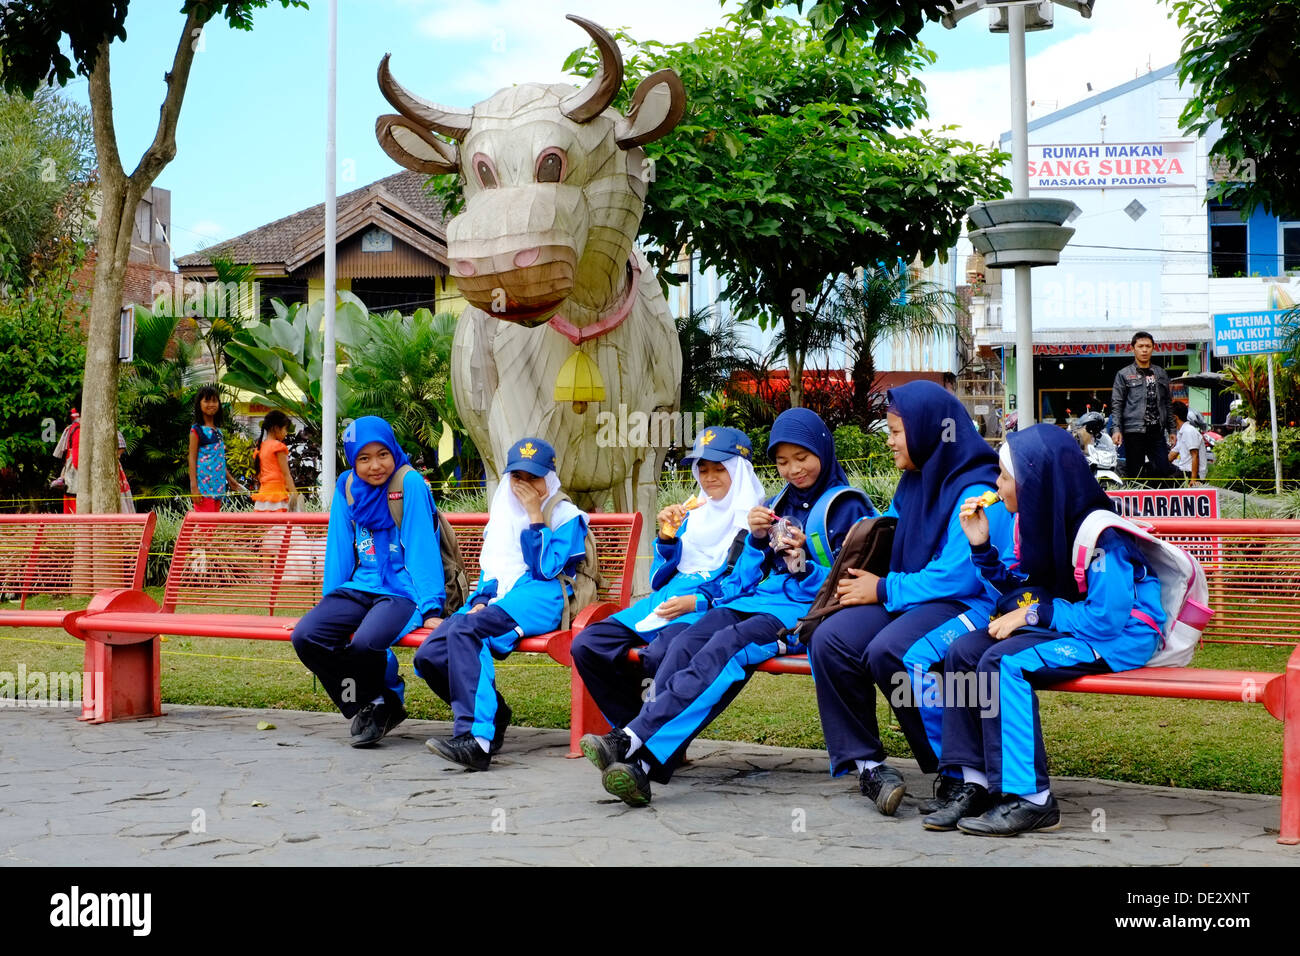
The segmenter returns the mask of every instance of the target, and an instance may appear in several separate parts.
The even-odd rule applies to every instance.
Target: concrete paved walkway
[[[1300,848],[1275,844],[1280,799],[1066,778],[1055,781],[1064,819],[1060,831],[1002,840],[923,831],[910,795],[894,819],[881,816],[857,794],[855,780],[827,776],[825,752],[701,741],[691,749],[692,761],[668,787],[656,787],[651,807],[634,811],[603,793],[596,770],[585,760],[567,760],[567,731],[514,728],[489,773],[467,773],[427,752],[423,740],[449,731],[448,724],[409,720],[379,747],[361,751],[348,748],[346,723],[336,714],[175,706],[161,719],[97,726],[79,724],[75,710],[6,709],[0,712],[0,863],[86,865],[609,864],[803,864],[1300,865]],[[897,761],[913,795],[929,796],[931,782],[909,761]],[[257,731],[258,721],[272,722],[276,729]]]

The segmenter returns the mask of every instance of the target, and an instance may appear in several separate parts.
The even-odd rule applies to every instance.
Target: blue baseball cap
[[[690,454],[682,460],[685,465],[699,459],[721,462],[734,457],[740,457],[746,460],[752,460],[752,444],[745,434],[737,429],[723,426],[713,426],[706,429],[698,436]]]
[[[550,444],[539,438],[524,438],[514,444],[508,451],[505,472],[521,471],[542,478],[555,469],[555,451]]]

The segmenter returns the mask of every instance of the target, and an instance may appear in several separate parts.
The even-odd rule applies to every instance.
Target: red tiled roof
[[[214,256],[221,255],[241,264],[285,263],[293,257],[295,249],[305,234],[324,229],[324,202],[313,206],[177,259],[176,264],[181,269],[210,265]],[[419,172],[404,170],[369,185],[339,196],[337,200],[337,214],[341,219],[348,210],[386,193],[426,218],[439,234],[445,230],[445,217],[441,203],[422,188],[428,176]]]

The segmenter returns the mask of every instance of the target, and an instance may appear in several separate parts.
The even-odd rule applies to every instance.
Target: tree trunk
[[[852,368],[853,380],[853,412],[860,426],[865,428],[869,423],[871,414],[871,394],[875,375],[874,362],[869,348],[857,352]]]
[[[78,494],[79,513],[114,513],[120,510],[117,449],[117,406],[121,304],[136,208],[144,193],[176,154],[175,130],[202,25],[211,14],[197,5],[187,15],[170,71],[165,74],[167,89],[154,139],[131,174],[126,176],[117,147],[110,76],[110,37],[104,37],[88,81],[102,205],[98,226],[97,254],[83,382]]]

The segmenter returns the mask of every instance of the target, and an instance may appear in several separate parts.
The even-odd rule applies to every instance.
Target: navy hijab
[[[345,456],[350,466],[354,465],[357,454],[370,442],[379,442],[389,450],[394,460],[394,471],[411,462],[398,443],[390,426],[384,419],[374,416],[366,416],[357,419],[345,429],[343,436]],[[394,525],[388,505],[388,485],[372,486],[357,475],[351,482],[352,504],[348,509],[350,519],[357,524],[372,531],[391,529]],[[347,481],[346,473],[340,480]]]
[[[772,426],[767,449],[769,458],[773,457],[774,448],[782,442],[797,445],[813,453],[820,461],[821,470],[816,482],[809,489],[799,489],[787,483],[780,495],[778,512],[787,517],[799,517],[801,521],[805,512],[830,488],[848,485],[848,480],[836,456],[833,437],[823,421],[816,413],[806,408],[791,408],[779,415]]]
[[[1020,569],[1030,583],[1068,600],[1078,600],[1080,593],[1074,575],[1073,544],[1078,528],[1087,515],[1096,510],[1114,511],[1112,502],[1093,477],[1075,439],[1063,429],[1048,424],[1039,424],[1007,435],[1016,487]]]
[[[970,415],[954,395],[931,381],[914,381],[887,391],[888,411],[903,419],[908,455],[919,470],[902,472],[893,499],[900,520],[894,535],[890,564],[891,570],[914,574],[928,565],[940,547],[963,490],[976,483],[995,485],[999,471],[996,453],[973,427]]]

